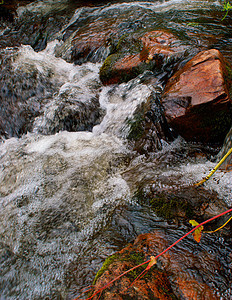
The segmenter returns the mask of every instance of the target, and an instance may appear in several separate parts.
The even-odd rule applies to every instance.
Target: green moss
[[[154,279],[158,290],[162,295],[168,299],[177,299],[172,290],[172,288],[166,273],[165,271],[161,270],[155,265],[144,277],[143,275],[143,280],[150,281],[154,283]],[[131,266],[135,266],[139,265],[145,261],[145,254],[142,252],[134,251],[125,251],[121,254],[117,253],[107,258],[102,267],[99,271],[96,276],[93,284],[95,284],[97,280],[107,269],[110,265],[117,261],[124,261],[129,262]],[[145,270],[146,264],[128,273],[125,275],[132,282]],[[135,298],[131,298],[130,294],[123,294],[121,295],[119,290],[120,296],[124,299],[131,300]]]
[[[135,193],[135,198],[137,199],[140,204],[148,204],[154,211],[157,215],[157,216],[162,217],[167,220],[173,219],[177,217],[184,217],[189,218],[193,217],[193,208],[191,204],[186,200],[171,194],[167,195],[163,193],[158,193],[154,195],[145,194],[142,190],[138,190],[136,194]]]
[[[126,261],[130,262],[135,266],[140,264],[144,262],[145,261],[145,257],[144,253],[132,251],[133,252],[127,253],[129,254],[125,256],[125,254],[123,255],[121,259],[122,261]],[[143,272],[146,265],[137,268],[133,270],[126,275],[131,281],[135,280],[139,275],[142,271]],[[151,274],[145,274],[147,275],[143,277],[145,278],[148,278],[150,275]]]
[[[135,140],[135,141],[140,139],[144,132],[144,127],[143,125],[144,117],[143,113],[137,113],[133,118],[127,119],[127,124],[128,124],[130,128],[128,136],[128,140]]]
[[[125,34],[120,38],[116,47],[116,51],[122,53],[136,54],[140,52],[142,50],[143,44],[140,37],[142,36],[142,33],[144,33],[144,30],[139,30],[132,33],[129,33]]]
[[[135,266],[140,264],[144,262],[145,257],[143,253],[133,251],[130,253],[124,253],[121,255],[117,253],[107,258],[103,264],[102,267],[97,273],[93,282],[93,286],[96,282],[108,268],[113,262],[118,261],[126,261],[130,262]],[[132,280],[133,280],[144,270],[144,266],[142,266],[128,273],[127,276]]]
[[[101,268],[97,273],[94,279],[93,284],[94,285],[98,279],[108,268],[114,261],[119,259],[119,257],[120,257],[118,253],[115,254],[107,258],[103,264]]]
[[[100,79],[103,83],[109,80],[112,75],[111,72],[112,67],[119,57],[118,54],[112,54],[107,57],[102,66],[100,69]]]
[[[151,206],[158,216],[164,217],[166,219],[172,219],[176,217],[181,212],[185,212],[183,213],[187,216],[185,217],[191,217],[191,212],[192,210],[190,205],[184,200],[180,199],[176,197],[172,197],[168,198],[163,195],[158,195],[158,196],[151,199],[150,200],[150,204]]]

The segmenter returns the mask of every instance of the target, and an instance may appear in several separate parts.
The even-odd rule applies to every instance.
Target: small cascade
[[[176,68],[182,67],[194,54],[202,50],[215,47],[220,50],[227,59],[231,62],[231,15],[223,24],[221,6],[213,1],[187,1],[183,0],[157,1],[90,1],[38,1],[19,7],[14,22],[5,19],[0,28],[0,219],[0,299],[74,299],[83,287],[90,285],[105,259],[141,234],[157,229],[167,233],[172,242],[186,231],[189,225],[182,220],[168,220],[158,214],[141,196],[159,193],[169,194],[176,193],[179,198],[201,200],[192,187],[214,167],[217,159],[226,153],[231,146],[231,130],[221,150],[189,143],[174,134],[167,124],[160,100],[165,84]],[[152,32],[156,30],[172,31],[176,38],[172,40],[175,46],[185,48],[174,62],[167,56],[165,68],[161,65],[157,71],[148,68],[129,78],[127,82],[103,85],[98,74],[107,55],[116,55],[118,45],[122,47],[132,33]],[[201,251],[212,252],[215,244],[220,272],[213,274],[213,266],[206,268],[210,260],[206,260],[203,273],[194,270],[198,277],[202,273],[220,298],[231,299],[231,239],[227,229],[221,236],[207,237],[201,246]],[[222,168],[204,186],[204,200],[208,207],[208,215],[232,205],[232,188],[231,173]],[[188,240],[176,250],[181,253],[190,248],[193,253],[198,253],[198,245]],[[132,38],[139,52],[129,54],[133,57],[141,52],[145,55],[144,66],[148,65],[150,58],[141,49],[141,44]]]

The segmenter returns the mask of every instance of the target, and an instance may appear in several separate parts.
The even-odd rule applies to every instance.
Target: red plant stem
[[[142,263],[126,271],[115,278],[104,286],[98,290],[90,297],[85,300],[87,300],[91,299],[96,295],[101,292],[114,282],[123,276],[135,269],[141,266],[150,262],[150,258],[149,260]],[[78,298],[73,299],[75,300]]]
[[[155,257],[155,259],[156,259],[165,253],[178,243],[186,237],[193,232],[198,228],[207,223],[228,213],[232,212],[232,208],[228,210],[207,220],[199,224],[190,231],[184,235],[170,246],[167,248],[165,250]]]
[[[161,256],[171,249],[174,246],[186,237],[193,232],[198,228],[209,222],[222,216],[228,213],[232,212],[232,208],[228,210],[213,217],[199,224],[192,229],[171,245],[155,257],[155,259],[159,258]],[[96,295],[101,292],[114,282],[123,276],[135,269],[150,262],[152,260],[150,259],[146,261],[126,271],[115,278],[104,286],[98,290],[90,297],[85,300],[89,300],[91,299]],[[142,274],[144,272],[143,270]]]

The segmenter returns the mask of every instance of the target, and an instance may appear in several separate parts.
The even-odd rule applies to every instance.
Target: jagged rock
[[[43,77],[36,67],[28,62],[26,66],[19,65],[17,68],[13,65],[15,62],[19,55],[19,49],[15,48],[10,49],[2,49],[0,52],[0,59],[4,58],[0,66],[0,100],[1,104],[0,117],[0,132],[2,137],[7,138],[14,136],[19,137],[21,136],[32,128],[32,120],[39,115],[42,105],[42,101],[50,97],[55,90],[55,86],[51,83],[49,78]]]
[[[100,71],[100,78],[104,85],[116,83],[125,82],[137,76],[147,70],[151,70],[157,73],[165,68],[170,74],[173,67],[180,57],[185,51],[188,48],[180,43],[182,42],[176,38],[173,34],[163,31],[157,30],[155,31],[147,32],[141,31],[127,35],[121,38],[116,48],[116,52],[110,55],[105,61]]]
[[[226,62],[221,53],[215,49],[202,51],[193,58],[181,69],[171,77],[166,86],[165,91],[162,97],[162,103],[165,109],[165,114],[169,124],[173,128],[183,137],[187,140],[205,143],[221,144],[231,126],[231,115],[232,103],[230,99],[229,92],[232,76],[231,66]]]
[[[103,132],[109,134],[113,134],[128,141],[130,148],[141,154],[148,156],[150,152],[155,152],[162,149],[162,141],[168,141],[173,140],[172,134],[167,124],[162,107],[160,103],[160,96],[162,89],[158,84],[155,89],[151,84],[154,78],[152,72],[147,71],[125,84],[116,85],[109,88],[104,96],[107,100],[108,104],[106,110],[106,114],[100,126],[93,130],[99,134]]]
[[[172,140],[172,135],[164,116],[159,100],[159,96],[156,94],[152,94],[147,100],[147,101],[138,106],[133,114],[133,116],[126,121],[129,127],[127,138],[133,145],[133,149],[138,153],[147,155],[152,152],[155,152],[162,149],[162,140],[165,141]]]

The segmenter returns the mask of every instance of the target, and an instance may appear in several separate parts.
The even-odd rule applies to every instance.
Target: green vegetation
[[[143,125],[144,117],[143,113],[137,113],[133,118],[129,119],[127,119],[127,124],[128,124],[130,128],[128,136],[128,140],[132,140],[136,141],[140,139],[144,133],[144,127]]]
[[[139,203],[144,204],[144,203],[148,204],[157,215],[158,216],[168,220],[174,219],[178,217],[183,217],[192,218],[193,216],[193,211],[194,211],[192,206],[187,200],[182,198],[175,195],[170,194],[168,195],[164,193],[158,193],[150,195],[151,194],[145,194],[140,188],[135,195],[135,197],[138,201]]]
[[[192,217],[192,208],[190,204],[186,201],[177,197],[173,196],[172,197],[168,197],[163,194],[159,194],[149,199],[149,202],[152,208],[158,216],[163,217],[167,220],[172,219],[179,216],[184,216],[188,218]]]
[[[224,79],[225,79],[225,83],[230,87],[229,94],[232,99],[232,69],[229,63],[227,63],[226,66],[226,71],[227,73]]]
[[[127,253],[129,254],[125,256],[127,257],[122,256],[120,260],[125,261],[127,261],[133,263],[133,265],[138,265],[144,262],[145,257],[143,253],[139,252],[132,251],[131,253]],[[131,272],[127,274],[127,277],[131,280],[135,280],[140,274],[144,269],[142,266],[137,269],[132,270]],[[144,278],[146,278],[148,276],[147,274]],[[149,275],[150,276],[150,273]]]
[[[226,11],[226,13],[222,19],[222,21],[226,18],[229,12],[230,9],[231,11],[232,7],[232,4],[231,6],[230,2],[226,2],[225,0],[223,7],[223,11]]]
[[[114,254],[106,259],[102,266],[102,267],[97,273],[93,282],[93,286],[95,284],[97,280],[107,269],[112,263],[120,257],[120,255],[116,253],[117,254]]]

